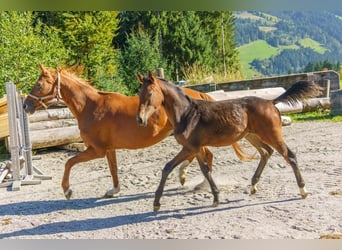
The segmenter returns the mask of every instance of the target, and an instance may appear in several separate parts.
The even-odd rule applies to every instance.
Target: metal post
[[[162,68],[157,68],[157,76],[161,78],[164,78],[164,69]]]
[[[29,136],[28,118],[27,114],[23,110],[23,98],[21,97],[21,93],[19,92],[18,100],[19,102],[19,112],[22,128],[23,148],[23,154],[25,159],[26,171],[26,172],[28,176],[32,176],[33,175],[32,158],[32,147],[31,142]]]
[[[21,182],[20,177],[20,172],[19,149],[19,143],[18,132],[16,112],[16,92],[14,84],[12,83],[7,82],[6,85],[7,100],[8,112],[8,120],[10,135],[10,142],[11,164],[13,176],[13,179],[12,190],[15,191],[21,190],[20,189]]]
[[[331,83],[330,85],[330,79],[326,79],[326,89],[327,93],[326,91],[326,97],[329,98],[330,96],[330,87]]]

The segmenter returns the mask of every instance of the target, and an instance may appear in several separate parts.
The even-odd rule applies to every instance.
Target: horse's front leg
[[[184,185],[188,169],[188,167],[195,157],[196,156],[192,156],[185,161],[181,163],[179,170],[179,178],[181,185]],[[208,161],[208,165],[210,169],[211,172],[212,170],[212,163],[213,155],[210,150],[206,147],[204,147],[205,153],[207,157]],[[205,179],[202,179],[204,180],[200,183],[196,185],[195,189],[201,189],[206,183]]]
[[[62,181],[62,186],[64,193],[65,197],[69,200],[72,195],[72,190],[70,187],[69,179],[71,168],[76,164],[82,162],[86,162],[93,159],[102,157],[105,155],[101,155],[96,152],[93,147],[88,147],[86,150],[69,159],[66,163]]]
[[[213,206],[218,206],[219,202],[219,191],[213,179],[211,174],[212,172],[212,154],[209,150],[210,154],[208,155],[207,151],[209,151],[204,147],[202,147],[200,151],[196,156],[198,162],[200,166],[202,172],[207,181],[208,181],[211,188],[212,193],[214,197],[213,202]]]
[[[113,187],[106,192],[104,196],[104,197],[109,198],[114,197],[112,196],[120,191],[120,187],[117,172],[117,165],[116,154],[115,150],[111,150],[113,151],[107,151],[106,156],[109,167],[111,174],[113,183]]]
[[[162,195],[167,178],[174,168],[179,164],[190,157],[196,153],[192,151],[184,147],[183,147],[181,151],[176,155],[176,157],[166,164],[162,171],[162,176],[158,187],[155,193],[155,197],[153,205],[154,209],[154,211],[158,211],[159,210],[161,205],[160,203],[160,199]]]

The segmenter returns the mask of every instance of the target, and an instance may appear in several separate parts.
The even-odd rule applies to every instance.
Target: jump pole
[[[19,191],[21,185],[33,185],[40,184],[42,180],[52,179],[52,177],[44,175],[39,169],[33,166],[32,161],[32,147],[29,135],[29,123],[27,114],[23,110],[23,99],[20,92],[16,93],[16,88],[13,83],[7,82],[6,86],[8,113],[8,120],[10,136],[11,170],[12,168],[12,182],[12,191]],[[21,176],[20,171],[25,165],[25,173]]]
[[[8,112],[8,121],[10,137],[10,151],[11,157],[12,179],[12,191],[16,191],[20,190],[21,183],[20,174],[19,148],[19,143],[18,130],[16,113],[16,92],[15,87],[13,83],[6,83],[7,102]]]

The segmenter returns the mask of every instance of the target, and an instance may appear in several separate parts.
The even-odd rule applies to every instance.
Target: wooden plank
[[[8,117],[8,114],[6,113],[2,114],[0,114],[0,139],[3,138],[8,137],[9,135]]]
[[[5,178],[9,172],[9,169],[7,168],[5,168],[2,172],[0,176],[0,183],[2,183],[2,182]]]
[[[8,113],[7,112],[7,98],[5,97],[1,98],[0,99],[0,114]]]

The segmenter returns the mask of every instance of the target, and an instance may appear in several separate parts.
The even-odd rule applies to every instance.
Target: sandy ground
[[[65,161],[76,152],[53,149],[37,151],[36,157],[40,158],[33,162],[44,174],[52,176],[52,180],[44,180],[41,184],[21,186],[20,191],[13,191],[9,188],[0,188],[0,239],[130,239],[279,239],[317,239],[324,235],[342,235],[342,123],[307,122],[293,124],[283,128],[285,140],[291,149],[296,152],[300,168],[310,195],[304,200],[300,198],[293,171],[276,152],[271,157],[260,180],[258,192],[254,195],[249,194],[251,178],[257,166],[257,161],[242,162],[235,156],[231,147],[211,148],[214,155],[214,171],[213,176],[220,190],[220,206],[212,207],[212,196],[208,186],[198,190],[193,189],[203,178],[196,161],[190,165],[187,180],[183,188],[178,182],[178,168],[172,173],[167,181],[160,211],[153,213],[153,204],[154,192],[159,182],[162,168],[181,149],[172,136],[157,145],[139,150],[118,150],[119,174],[122,191],[113,198],[107,199],[101,198],[106,190],[111,187],[111,179],[105,158],[77,165],[71,171],[71,182],[74,192],[71,200],[65,199],[60,185]],[[252,153],[253,149],[243,140],[245,151]]]

